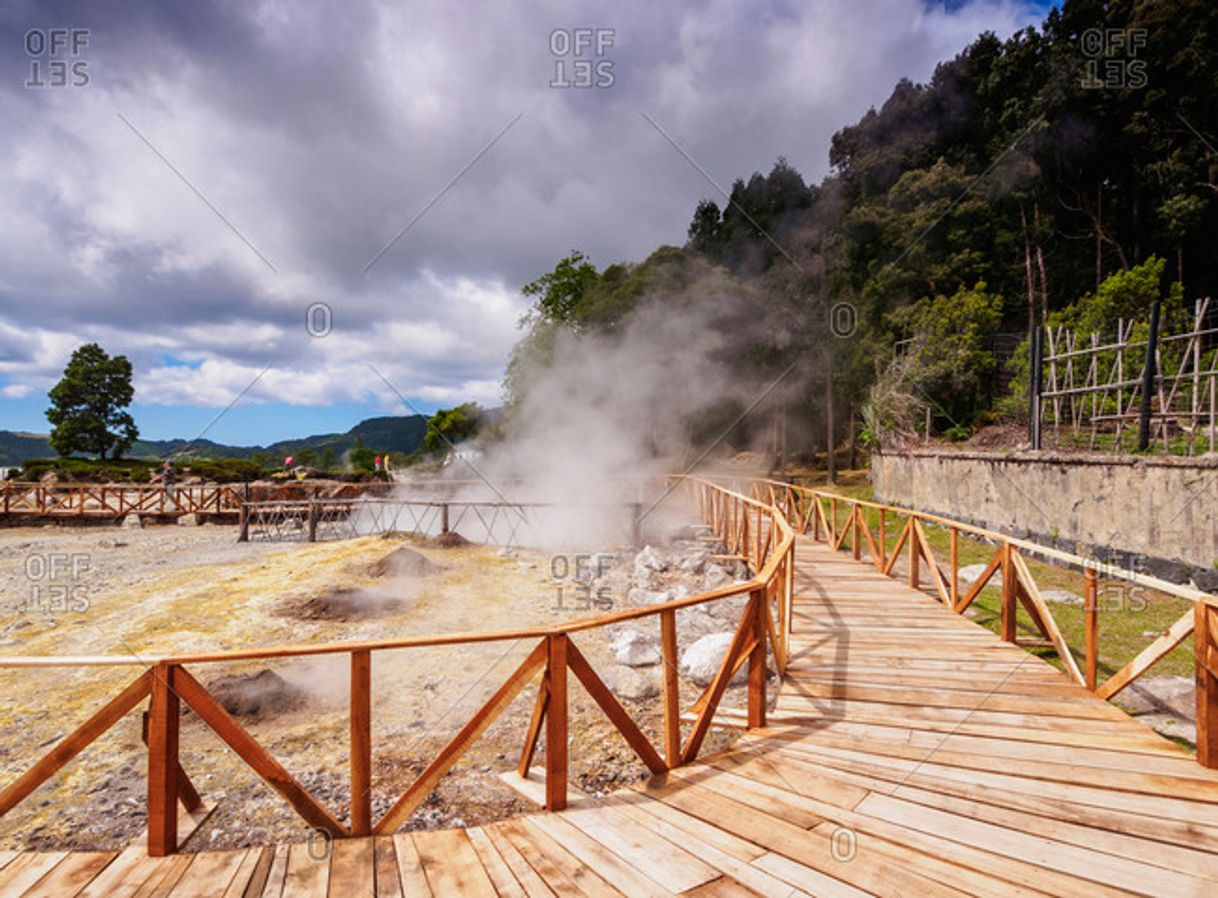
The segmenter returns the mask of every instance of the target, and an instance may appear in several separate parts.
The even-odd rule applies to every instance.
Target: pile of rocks
[[[749,579],[750,575],[743,563],[712,558],[724,551],[704,538],[680,539],[663,548],[648,545],[632,556],[619,557],[613,571],[591,584],[595,587],[603,586],[624,597],[624,607],[652,606],[690,596]],[[683,648],[679,654],[679,674],[686,680],[702,688],[712,680],[726,652],[748,599],[742,595],[677,610],[677,632]],[[651,618],[607,627],[609,650],[616,663],[604,673],[607,685],[621,698],[638,701],[654,698],[659,692],[659,679],[655,668],[662,663],[658,622]],[[743,682],[744,669],[732,683]]]

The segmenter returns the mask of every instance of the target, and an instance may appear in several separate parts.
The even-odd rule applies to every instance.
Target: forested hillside
[[[894,351],[903,355],[902,395],[926,395],[936,431],[961,430],[1021,412],[1012,399],[1007,359],[1032,326],[1094,294],[1113,274],[1158,272],[1160,283],[1125,300],[1124,314],[1142,314],[1153,295],[1182,295],[1186,301],[1214,293],[1218,276],[1218,107],[1218,6],[1210,0],[1112,2],[1070,0],[1041,23],[1004,41],[985,33],[937,69],[929,84],[898,83],[885,103],[836,133],[829,152],[831,173],[812,185],[780,157],[769,172],[735,180],[728,198],[714,195],[697,204],[684,247],[660,247],[645,261],[598,268],[577,252],[525,289],[538,300],[508,371],[508,399],[517,403],[545,366],[557,333],[612,334],[637,315],[640,304],[696,305],[708,292],[741,298],[734,308],[715,309],[713,321],[731,340],[720,361],[758,389],[782,381],[750,419],[752,436],[789,418],[792,447],[823,448],[828,416],[839,442],[850,424],[861,428],[869,396],[872,428],[893,412],[874,388],[891,386]],[[720,409],[703,409],[699,420],[730,420],[742,402],[725,399]]]

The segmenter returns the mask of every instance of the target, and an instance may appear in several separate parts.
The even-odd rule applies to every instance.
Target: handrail
[[[780,510],[705,480],[684,477],[675,484],[692,493],[713,532],[756,573],[749,581],[651,606],[626,609],[554,626],[341,643],[271,647],[148,657],[130,655],[57,657],[49,656],[0,657],[0,668],[138,666],[146,669],[120,693],[0,792],[0,817],[8,812],[131,710],[147,698],[148,792],[148,853],[157,857],[177,851],[179,801],[190,811],[203,802],[181,766],[178,752],[182,703],[191,709],[307,822],[335,837],[385,835],[398,829],[475,740],[538,673],[542,675],[518,770],[527,776],[539,738],[545,737],[545,789],[547,809],[564,808],[567,795],[567,672],[573,673],[653,774],[695,761],[730,680],[748,662],[748,727],[766,724],[766,649],[772,649],[779,673],[784,674],[789,653],[796,533]],[[187,665],[342,653],[351,656],[351,781],[350,822],[346,825],[333,816],[243,728],[186,669]],[[392,649],[538,639],[531,653],[377,822],[372,821],[371,778],[371,653]],[[623,621],[660,618],[664,752],[661,756],[589,664],[570,636]],[[677,610],[745,594],[750,597],[714,678],[693,705],[694,721],[682,742],[677,669]]]
[[[793,517],[796,528],[820,541],[823,524],[826,542],[840,551],[850,536],[850,552],[855,560],[871,564],[889,576],[904,545],[908,550],[908,582],[912,588],[921,588],[921,566],[925,563],[934,591],[952,611],[962,615],[996,573],[1001,572],[1000,633],[1005,642],[1020,643],[1016,631],[1016,611],[1021,604],[1044,639],[1037,644],[1053,647],[1069,675],[1101,699],[1112,699],[1193,634],[1198,706],[1197,729],[1198,762],[1218,768],[1218,596],[935,514],[765,478],[755,478],[748,487],[752,494],[764,493],[772,505]],[[1099,628],[1098,576],[1133,583],[1193,602],[1192,607],[1125,665],[1102,682],[1098,682]],[[1023,557],[1025,552],[1083,570],[1084,666],[1081,671]],[[959,579],[958,539],[962,533],[996,544],[996,552],[981,575],[961,594]],[[940,567],[925,535],[924,523],[948,529],[950,545],[946,571]],[[890,556],[885,531],[889,512],[907,518]],[[878,535],[873,535],[862,509],[878,511]],[[847,507],[846,523],[839,528],[838,504]],[[865,541],[869,558],[862,558]]]

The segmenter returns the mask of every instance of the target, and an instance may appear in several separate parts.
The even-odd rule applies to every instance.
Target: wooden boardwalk
[[[573,794],[569,809],[468,829],[337,841],[328,857],[313,860],[305,844],[149,858],[143,853],[0,853],[0,896],[239,896],[668,895],[727,896],[864,895],[1218,895],[1218,772],[1205,770],[1182,751],[1037,659],[928,597],[817,543],[799,538],[792,659],[769,728],[745,735],[732,749],[599,801]],[[540,794],[540,781],[517,783]]]

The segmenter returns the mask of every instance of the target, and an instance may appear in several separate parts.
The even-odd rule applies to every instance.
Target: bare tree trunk
[[[1026,213],[1022,202],[1020,208],[1021,223],[1024,241],[1025,267],[1025,274],[1028,303],[1028,333],[1031,334],[1036,325],[1035,294],[1032,261],[1031,245],[1029,238]]]
[[[1041,323],[1047,323],[1049,308],[1047,273],[1043,250],[1038,240],[1035,245],[1037,263],[1040,277],[1039,278],[1041,298]],[[1034,225],[1039,226],[1039,205],[1037,201],[1034,205]]]
[[[849,426],[849,470],[855,470],[858,468],[857,459],[857,442],[856,409],[852,402],[850,407]]]
[[[826,353],[827,362],[826,367],[826,458],[827,469],[826,478],[828,484],[832,485],[836,483],[835,443],[834,438],[834,394],[833,371],[833,354],[830,348]]]

